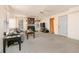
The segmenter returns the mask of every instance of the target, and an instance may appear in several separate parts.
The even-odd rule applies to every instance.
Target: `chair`
[[[35,37],[35,32],[34,31],[26,30],[25,33],[27,37],[27,41],[30,34],[31,35],[32,35],[34,39]]]

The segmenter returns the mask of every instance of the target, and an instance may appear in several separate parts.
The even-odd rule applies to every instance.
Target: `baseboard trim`
[[[56,34],[54,35],[57,35],[69,38],[69,39],[78,40],[79,42],[79,39],[74,38],[67,36]]]

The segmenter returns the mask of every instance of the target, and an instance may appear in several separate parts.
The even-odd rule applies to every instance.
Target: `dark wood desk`
[[[19,50],[21,50],[21,36],[19,35],[15,35],[17,36],[4,36],[3,41],[3,53],[6,53],[6,47],[8,46],[9,48],[9,43],[10,41],[14,42],[18,42],[19,46]]]
[[[35,38],[35,32],[28,32],[26,33],[27,37],[27,41],[28,40],[28,36],[31,35],[33,35],[33,38]]]

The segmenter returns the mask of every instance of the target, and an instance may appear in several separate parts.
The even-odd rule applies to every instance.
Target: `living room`
[[[48,44],[48,45],[46,43],[49,43],[49,42],[47,42],[48,41],[47,37],[50,38],[49,40],[52,38],[54,40],[56,38],[59,39],[59,35],[60,37],[63,36],[63,37],[69,37],[65,39],[67,39],[70,38],[70,40],[71,40],[73,41],[76,40],[78,43],[79,35],[78,35],[79,34],[79,28],[78,28],[78,25],[79,23],[78,23],[79,20],[78,19],[79,19],[78,15],[79,15],[79,6],[76,5],[74,6],[74,5],[72,5],[70,6],[69,4],[68,6],[63,5],[61,6],[61,5],[49,5],[50,6],[46,5],[44,6],[44,5],[41,5],[41,6],[40,5],[6,5],[5,7],[4,5],[0,6],[1,9],[0,9],[0,20],[1,20],[1,23],[0,23],[1,25],[0,25],[1,28],[0,30],[1,32],[0,33],[1,35],[0,36],[1,39],[0,39],[0,47],[1,48],[0,51],[4,50],[2,48],[3,48],[3,45],[2,44],[4,43],[2,42],[3,40],[2,40],[4,36],[3,35],[4,32],[9,33],[12,30],[20,29],[20,31],[21,31],[25,33],[28,30],[28,28],[31,28],[32,31],[34,31],[36,34],[35,34],[35,40],[32,38],[30,39],[30,37],[28,38],[29,40],[28,40],[29,41],[29,40],[32,40],[33,42],[31,43],[30,42],[28,44],[27,39],[25,39],[26,41],[23,42],[27,42],[26,44],[24,43],[25,45],[27,44],[28,45],[27,47],[24,46],[25,48],[23,48],[25,50],[20,52],[24,52],[26,50],[26,52],[57,52],[58,51],[58,52],[65,52],[65,51],[61,51],[63,48],[65,48],[65,47],[62,47],[62,49],[59,50],[50,50],[55,48],[52,48],[52,45],[50,49],[47,48],[46,49],[48,49],[48,50],[44,50],[44,48],[43,48],[44,46],[42,46],[41,44],[43,44],[44,41],[44,44],[46,44],[47,46],[51,44]],[[33,47],[35,47],[36,45],[33,46],[33,47],[30,47],[30,44],[34,43],[36,44],[39,45],[36,43],[35,42],[38,42],[41,46],[40,46],[41,48],[37,47],[37,50],[33,48]],[[40,43],[38,41],[36,41],[36,38],[37,40],[40,40],[40,39],[47,39],[47,40],[43,41],[42,42],[40,41]],[[12,48],[9,48],[9,50],[7,52],[11,52],[11,49],[13,51],[16,52],[15,50],[17,50],[16,48],[14,50],[12,49],[13,47]],[[71,51],[70,50],[66,52],[79,52],[79,51],[76,51],[76,48],[74,48],[75,51],[74,51],[73,50]],[[58,35],[57,37],[54,36],[54,35]],[[51,20],[52,20],[52,23],[51,23]],[[53,42],[50,42],[52,44]],[[30,48],[27,48],[29,46]],[[30,49],[33,49],[33,50],[30,50]],[[40,49],[43,49],[43,50],[40,50]],[[61,40],[59,41],[60,42],[60,41],[63,41]],[[69,42],[68,44],[70,44]],[[70,45],[72,47],[72,45]],[[57,42],[59,42],[57,41]],[[76,20],[75,20],[76,19]],[[63,21],[64,20],[64,21]],[[52,35],[53,35],[53,36]],[[43,37],[44,36],[44,37]],[[49,36],[49,37],[48,36]],[[64,38],[63,39],[64,39]],[[34,41],[33,41],[34,40]],[[45,41],[46,41],[46,42]],[[62,43],[63,43],[63,42]],[[66,42],[67,43],[67,42]],[[23,45],[23,44],[22,44]],[[27,48],[27,49],[26,48]],[[39,48],[39,49],[38,48]],[[10,51],[9,51],[10,50]],[[28,51],[27,51],[28,50]],[[36,51],[35,50],[36,50]]]

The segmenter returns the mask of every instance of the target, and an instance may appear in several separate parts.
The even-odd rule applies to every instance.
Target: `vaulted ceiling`
[[[13,13],[16,14],[24,15],[29,16],[49,16],[62,12],[69,10],[69,8],[76,7],[76,5],[10,5],[10,9],[11,8]]]

